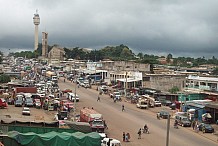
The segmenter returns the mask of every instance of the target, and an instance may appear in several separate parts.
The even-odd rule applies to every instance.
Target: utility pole
[[[125,98],[127,95],[127,70],[126,72],[126,75],[125,76],[126,80],[125,83],[126,81],[125,86]]]
[[[75,113],[73,113],[74,119],[75,122],[76,118],[76,95],[77,81],[76,71],[75,67],[76,69],[75,62],[74,60],[74,78],[75,84],[75,88],[74,95],[75,93],[74,98],[74,108],[73,112]]]
[[[168,115],[167,124],[167,133],[166,142],[166,146],[169,146],[169,137],[170,123],[170,115]]]

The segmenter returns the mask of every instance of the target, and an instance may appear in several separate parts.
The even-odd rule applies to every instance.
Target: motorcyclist
[[[145,124],[143,129],[143,133],[147,133],[148,132],[148,128],[147,124]]]
[[[176,119],[174,123],[174,128],[178,128],[178,121]]]

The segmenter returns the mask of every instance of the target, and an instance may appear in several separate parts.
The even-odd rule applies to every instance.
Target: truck
[[[139,99],[137,104],[136,105],[137,108],[142,108],[140,109],[144,108],[146,108],[144,109],[148,108],[148,100],[146,99]]]
[[[57,78],[58,80],[56,73],[51,71],[46,71],[46,72],[45,76],[51,80],[51,81],[56,82],[57,82]]]
[[[89,123],[91,128],[93,132],[104,132],[105,126],[105,120],[104,122],[102,114],[99,113],[93,109],[87,108],[84,107],[84,108],[80,110],[80,122],[87,122]]]

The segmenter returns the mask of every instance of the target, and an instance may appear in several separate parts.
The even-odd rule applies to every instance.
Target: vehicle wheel
[[[184,124],[182,124],[182,127],[184,127]]]

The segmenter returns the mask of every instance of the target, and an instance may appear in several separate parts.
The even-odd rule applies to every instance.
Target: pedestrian
[[[193,130],[195,130],[195,120],[194,122],[193,120],[192,125]]]
[[[141,139],[141,127],[138,132],[138,139]]]
[[[100,96],[98,94],[97,101],[97,102],[100,101]]]
[[[123,140],[125,143],[125,136],[126,136],[125,132],[123,132]]]
[[[122,106],[122,112],[125,111],[124,104]]]
[[[129,142],[130,136],[130,134],[128,132],[126,135],[126,142]]]
[[[103,120],[105,129],[108,129],[108,127],[105,120],[104,121]]]

